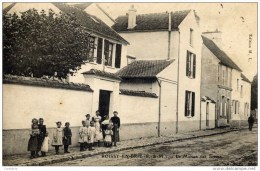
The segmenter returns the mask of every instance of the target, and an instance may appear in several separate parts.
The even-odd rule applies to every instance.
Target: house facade
[[[206,96],[212,99],[216,102],[215,111],[215,127],[228,126],[234,126],[240,124],[242,119],[243,123],[248,117],[240,117],[245,115],[243,111],[242,114],[238,113],[244,110],[247,113],[250,102],[250,82],[242,73],[242,71],[234,61],[221,49],[221,45],[217,44],[221,38],[221,32],[217,31],[215,32],[210,32],[204,33],[202,37],[203,41],[202,52],[202,69],[201,90],[202,96]],[[240,105],[241,102],[246,106],[241,109]],[[244,78],[242,82],[242,74]],[[247,93],[245,96],[245,90]],[[244,96],[246,98],[240,98]]]
[[[176,132],[178,132],[186,129],[188,123],[191,130],[196,130],[200,129],[200,91],[201,57],[201,43],[202,45],[201,35],[199,27],[199,18],[194,11],[190,10],[167,13],[145,14],[137,15],[137,11],[133,6],[128,10],[128,15],[120,16],[116,19],[116,24],[112,26],[121,36],[128,40],[130,44],[128,47],[128,53],[134,55],[138,59],[166,59],[170,60],[174,59],[175,66],[169,74],[173,75],[173,81],[177,83],[176,89],[171,91],[172,96],[176,96],[176,106],[174,111],[171,111],[171,119],[176,120]]]

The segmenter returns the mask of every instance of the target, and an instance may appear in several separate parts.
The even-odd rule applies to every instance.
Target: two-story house
[[[116,20],[116,24],[112,26],[122,37],[129,41],[128,53],[135,56],[137,60],[153,60],[157,59],[170,60],[175,60],[169,67],[174,66],[168,74],[172,78],[168,80],[163,78],[163,82],[174,82],[178,85],[174,88],[168,89],[168,95],[171,96],[176,97],[176,104],[172,103],[171,105],[175,105],[174,110],[169,110],[170,115],[166,117],[166,120],[174,120],[176,128],[176,132],[186,130],[184,129],[196,130],[200,129],[200,95],[201,51],[202,40],[199,25],[199,18],[193,10],[159,13],[145,14],[137,15],[137,10],[132,6],[129,10],[127,15],[119,16]],[[147,87],[140,84],[139,90],[145,90]],[[124,86],[124,81],[130,81],[123,79],[120,86]],[[136,64],[135,61],[129,65],[129,67]],[[153,69],[152,65],[151,68],[144,68],[144,72],[148,69]],[[128,88],[136,88],[134,85]]]
[[[205,32],[202,37],[203,41],[202,52],[202,67],[201,88],[201,92],[202,96],[206,96],[212,99],[216,102],[215,115],[215,126],[217,127],[233,125],[237,123],[238,120],[240,124],[241,117],[237,114],[242,111],[241,107],[241,103],[245,104],[243,108],[245,112],[249,112],[250,94],[250,82],[242,73],[241,69],[221,48],[221,43],[217,44],[221,39],[221,31],[215,31],[213,32]],[[246,120],[244,116],[242,120]]]

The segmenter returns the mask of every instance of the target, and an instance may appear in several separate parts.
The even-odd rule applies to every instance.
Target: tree
[[[30,76],[33,74],[34,77],[42,77],[43,75],[52,76],[55,72],[58,78],[66,78],[68,74],[73,75],[88,59],[90,49],[94,47],[94,42],[90,42],[90,35],[78,21],[74,14],[66,14],[64,13],[56,14],[50,9],[47,16],[44,10],[39,13],[34,9],[33,9],[22,13],[20,18],[17,14],[8,14],[3,16],[3,73],[8,74]]]
[[[256,74],[253,79],[253,81],[251,85],[251,109],[253,110],[258,108],[258,74]]]

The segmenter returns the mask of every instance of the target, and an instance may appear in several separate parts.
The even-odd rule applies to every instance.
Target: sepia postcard
[[[238,169],[253,170],[258,169],[258,78],[257,74],[258,2],[163,2],[67,2],[12,2],[4,1],[2,5],[2,147],[2,165],[7,170],[19,170],[21,166],[77,166],[211,166],[215,170],[234,170]]]

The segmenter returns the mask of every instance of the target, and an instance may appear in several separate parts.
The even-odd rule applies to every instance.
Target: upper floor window
[[[194,30],[192,29],[190,29],[190,46],[193,46],[193,40],[194,42],[193,38],[194,40],[193,36],[194,34]]]
[[[193,117],[195,114],[195,92],[187,91],[185,93],[185,116],[188,117]]]
[[[195,78],[196,74],[196,55],[188,51],[187,52],[186,67],[186,76],[190,78]]]
[[[105,41],[105,45],[104,54],[105,58],[104,59],[105,65],[110,66],[112,66],[112,62],[113,50],[113,44],[110,42],[106,40]]]
[[[94,58],[95,58],[94,54],[95,50],[95,37],[91,37],[93,36],[89,37],[88,53],[88,59],[90,62],[94,62]]]
[[[222,85],[225,85],[225,70],[223,68],[222,73]]]

